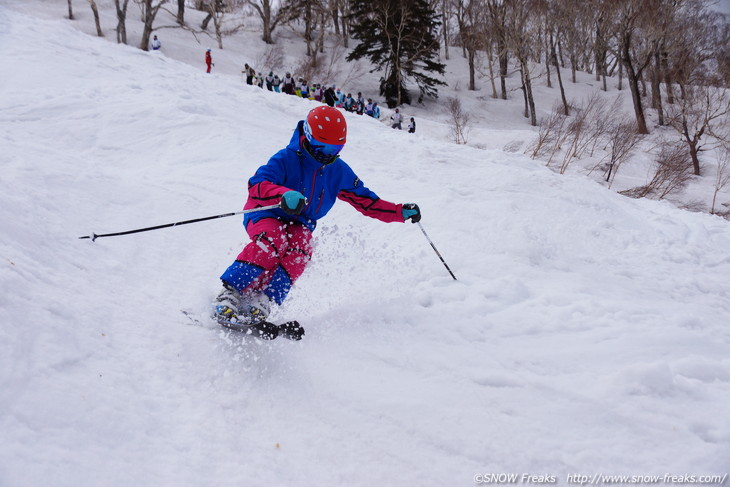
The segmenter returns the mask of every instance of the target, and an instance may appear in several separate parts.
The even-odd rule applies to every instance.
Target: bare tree
[[[646,40],[640,36],[639,28],[642,24],[647,25],[649,22],[649,18],[658,7],[658,0],[647,0],[640,2],[634,2],[630,0],[619,0],[619,17],[617,25],[620,57],[625,69],[629,86],[631,92],[638,132],[645,135],[649,133],[642,103],[639,83],[646,68],[653,59],[653,53]]]
[[[249,5],[257,12],[262,22],[262,40],[269,45],[275,43],[272,36],[276,27],[290,17],[295,10],[286,4],[279,6],[279,2],[272,0],[247,0]]]
[[[535,25],[530,16],[537,4],[536,0],[513,0],[506,9],[505,22],[505,35],[507,46],[519,63],[519,70],[522,76],[522,87],[525,98],[526,112],[525,116],[530,118],[530,124],[535,127],[537,123],[531,75],[531,62],[534,55],[534,49],[537,44],[536,40]]]
[[[116,12],[117,20],[116,34],[118,43],[127,44],[126,25],[126,17],[128,4],[129,0],[114,0],[115,8]]]
[[[102,29],[101,30],[100,19],[98,9],[95,0],[88,0],[89,4],[94,16],[95,21],[95,25],[98,37],[103,37],[104,35]]]
[[[718,193],[730,183],[730,146],[726,145],[722,149],[717,162],[717,170],[711,207],[710,214],[716,214],[715,210],[717,197]],[[722,216],[727,216],[730,212],[724,212]]]
[[[608,182],[610,188],[621,165],[630,158],[641,138],[637,131],[635,122],[614,122],[608,134],[608,146],[609,150],[607,156],[606,182]]]
[[[561,113],[560,107],[555,105],[549,116],[541,119],[538,132],[538,138],[530,145],[529,150],[532,151],[530,157],[534,159],[543,153],[543,151],[551,146],[554,147],[558,144],[563,131],[567,117]]]
[[[658,199],[663,199],[671,194],[678,192],[685,188],[692,176],[690,171],[688,162],[689,156],[686,149],[682,144],[676,143],[663,143],[659,152],[654,161],[656,167],[654,176],[647,185],[620,192],[620,193],[634,198],[651,197]]]
[[[676,130],[686,144],[690,155],[694,174],[700,176],[701,170],[699,155],[706,143],[712,143],[712,136],[715,140],[724,141],[730,140],[730,94],[723,88],[705,85],[696,86],[689,85],[684,87],[684,97],[668,109],[668,124]],[[711,81],[706,79],[705,84]]]
[[[482,48],[482,39],[483,39],[480,15],[483,10],[483,6],[481,0],[456,0],[455,9],[455,13],[459,29],[459,39],[467,57],[469,73],[469,80],[468,89],[472,91],[476,90],[475,79],[477,50]]]
[[[508,53],[505,22],[506,10],[505,2],[501,0],[487,0],[488,14],[489,23],[487,29],[491,32],[494,39],[494,44],[499,62],[500,85],[501,91],[501,98],[505,100],[507,99],[506,79],[508,74]]]
[[[453,140],[457,144],[466,144],[468,133],[468,127],[470,119],[470,115],[466,112],[463,109],[460,99],[453,97],[447,98],[447,108],[451,116],[451,132]]]
[[[555,69],[560,91],[563,108],[563,116],[569,116],[569,106],[566,97],[561,72],[561,68],[559,64],[556,49],[556,42],[559,35],[559,27],[558,14],[554,8],[549,6],[547,15],[546,26],[546,36],[548,40],[549,54],[550,59]]]
[[[139,48],[145,51],[149,50],[150,37],[153,30],[153,24],[159,10],[169,0],[134,0],[140,7],[142,12],[143,30]]]
[[[74,20],[73,9],[72,4],[72,0],[67,0],[68,12],[68,16],[69,20]]]
[[[206,30],[209,23],[212,20],[214,27],[214,35],[219,49],[223,49],[223,37],[234,34],[244,27],[242,23],[238,23],[228,27],[224,27],[225,19],[228,14],[240,11],[246,3],[245,0],[229,0],[225,1],[219,0],[206,0],[200,4],[199,8],[208,13],[201,26],[202,30]]]

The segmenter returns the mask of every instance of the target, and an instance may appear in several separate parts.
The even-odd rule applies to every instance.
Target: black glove
[[[281,202],[281,209],[286,213],[290,215],[296,215],[300,214],[304,207],[306,203],[306,199],[300,192],[291,190],[286,192],[282,195]]]
[[[413,203],[406,203],[402,205],[402,214],[404,221],[410,219],[413,223],[418,223],[421,219],[421,213],[419,208],[417,204]]]

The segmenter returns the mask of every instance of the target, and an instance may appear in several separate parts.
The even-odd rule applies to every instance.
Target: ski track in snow
[[[179,310],[193,310],[203,317],[218,287],[217,278],[247,240],[239,221],[229,219],[92,242],[77,237],[233,211],[244,203],[247,177],[288,140],[295,125],[315,103],[266,93],[226,76],[212,76],[165,57],[85,36],[58,22],[37,20],[0,6],[0,64],[13,67],[0,79],[1,175],[0,192],[0,314],[0,486],[79,485],[472,485],[474,474],[511,472],[558,475],[561,484],[568,473],[644,474],[725,473],[730,466],[730,357],[730,224],[718,218],[678,210],[665,203],[624,198],[578,177],[556,175],[521,154],[457,146],[393,131],[373,121],[347,115],[351,133],[343,156],[368,186],[387,200],[418,202],[424,214],[423,225],[459,280],[451,279],[416,226],[378,223],[339,203],[316,230],[316,256],[275,319],[298,318],[308,331],[303,342],[262,342],[190,322]]]

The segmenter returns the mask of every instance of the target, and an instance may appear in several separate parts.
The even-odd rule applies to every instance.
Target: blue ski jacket
[[[246,214],[244,218],[244,225],[266,218],[274,218],[284,221],[296,221],[314,230],[318,220],[326,215],[333,206],[337,199],[347,202],[364,215],[386,222],[404,222],[402,214],[402,204],[396,204],[381,199],[364,185],[347,163],[338,157],[332,164],[323,165],[310,156],[302,146],[304,135],[303,127],[304,121],[300,121],[297,126],[287,147],[274,154],[266,164],[260,167],[249,181],[249,195],[244,209],[251,209],[278,203],[284,193],[290,190],[300,191],[307,199],[306,205],[300,215],[290,215],[279,209],[268,210]]]

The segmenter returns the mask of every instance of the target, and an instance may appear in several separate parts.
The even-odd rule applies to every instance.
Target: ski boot
[[[217,297],[214,315],[217,322],[222,326],[233,330],[245,332],[266,340],[272,340],[278,336],[279,330],[276,326],[266,321],[270,310],[270,301],[263,293],[253,292],[242,294],[224,282],[223,288]]]

